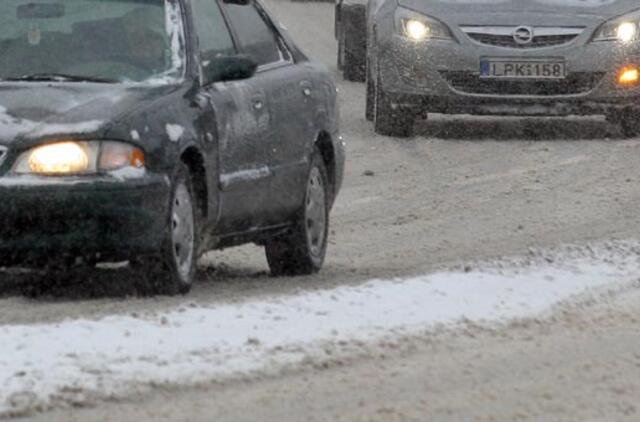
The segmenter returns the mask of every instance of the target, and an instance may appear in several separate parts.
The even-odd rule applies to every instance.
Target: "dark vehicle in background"
[[[527,116],[606,115],[611,121],[619,123],[627,136],[640,134],[640,4],[635,0],[370,0],[367,9],[367,98],[366,117],[374,122],[376,133],[402,137],[411,135],[414,120],[426,117],[428,113],[510,115]]]
[[[339,135],[335,84],[324,67],[307,58],[257,1],[176,0],[72,0],[36,4],[27,0],[4,0],[0,5],[0,118],[0,266],[64,266],[69,264],[126,261],[147,280],[152,293],[179,294],[191,289],[198,256],[208,250],[253,242],[264,246],[273,275],[309,274],[321,269],[326,253],[330,209],[343,181],[344,151]]]
[[[338,59],[337,57],[338,70],[342,71],[345,80],[357,82],[364,82],[366,78],[366,0],[337,0],[335,12],[335,36],[338,43]]]

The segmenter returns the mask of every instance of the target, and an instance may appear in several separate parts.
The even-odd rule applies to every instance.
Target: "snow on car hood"
[[[588,21],[596,17],[602,19],[613,18],[640,8],[640,3],[636,0],[398,0],[399,5],[424,13],[441,17],[463,15],[471,19],[464,24],[473,24],[480,20],[484,21],[488,14],[511,14],[521,24],[525,24],[526,15],[549,14],[557,15],[579,19],[583,17]],[[492,22],[496,24],[510,24],[513,22]],[[535,21],[530,24],[537,24]]]
[[[9,145],[19,142],[27,142],[49,137],[71,135],[94,135],[99,136],[109,128],[122,115],[141,107],[157,95],[158,91],[167,88],[133,87],[122,84],[102,84],[80,83],[57,84],[22,83],[0,87],[0,144]]]

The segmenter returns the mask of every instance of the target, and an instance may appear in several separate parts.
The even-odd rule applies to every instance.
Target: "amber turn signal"
[[[636,85],[640,80],[640,71],[638,67],[626,67],[621,70],[618,77],[618,84],[626,86],[632,85]]]

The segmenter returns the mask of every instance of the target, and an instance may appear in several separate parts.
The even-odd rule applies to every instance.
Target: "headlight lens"
[[[637,38],[638,26],[636,23],[625,22],[617,26],[616,34],[618,39],[623,42],[629,42]]]
[[[640,40],[640,11],[636,11],[621,18],[606,23],[599,28],[596,32],[593,39],[595,41],[618,41],[624,43],[628,43]]]
[[[430,32],[429,27],[424,23],[418,20],[413,19],[409,19],[404,22],[405,30],[407,36],[415,41],[419,41],[423,40],[428,37]]]
[[[401,35],[413,41],[418,42],[430,39],[436,39],[453,40],[451,32],[447,26],[433,18],[399,7],[396,11],[396,25]]]
[[[87,151],[77,143],[71,142],[61,142],[35,148],[28,156],[28,168],[34,173],[52,174],[65,173],[79,173],[86,172],[89,167],[89,157]]]
[[[90,141],[86,142],[66,141],[58,141],[33,148],[21,154],[16,161],[13,167],[13,172],[20,174],[59,175],[88,174],[116,170],[127,167],[142,169],[146,163],[144,153],[140,149],[125,143],[110,141]]]

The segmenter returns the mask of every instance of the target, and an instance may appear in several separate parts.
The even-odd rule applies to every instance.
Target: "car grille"
[[[516,33],[521,27],[500,27],[468,26],[460,28],[471,39],[481,44],[507,48],[522,49],[541,48],[557,46],[568,44],[577,38],[584,30],[584,28],[558,27],[540,27],[526,28],[531,34],[531,38],[528,42],[517,41]]]
[[[451,87],[459,91],[470,94],[503,95],[544,96],[553,96],[574,95],[591,92],[606,74],[599,72],[579,72],[573,73],[561,80],[509,80],[483,79],[479,77],[477,73],[469,72],[462,72],[442,71],[441,73]]]

